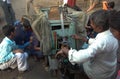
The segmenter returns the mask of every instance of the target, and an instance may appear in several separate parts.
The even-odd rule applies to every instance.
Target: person
[[[29,53],[29,55],[34,57],[35,61],[40,61],[40,60],[43,56],[40,46],[40,43],[37,39],[35,34],[33,32],[30,37],[30,40],[33,42],[29,43],[31,44],[27,46],[25,50]]]
[[[1,47],[0,52],[0,70],[4,70],[8,68],[16,69],[14,68],[18,67],[18,70],[21,72],[23,72],[27,70],[28,69],[28,65],[27,60],[28,54],[22,50],[21,49],[17,49],[17,46],[13,39],[15,35],[15,28],[11,25],[8,24],[8,25],[3,26],[2,31],[5,36],[5,37],[0,44],[0,49]]]
[[[14,22],[16,23],[14,23],[16,35],[15,34],[14,40],[18,46],[18,48],[23,49],[23,50],[28,46],[29,46],[32,41],[29,40],[30,37],[32,32],[30,30],[29,35],[28,37],[26,34],[26,28],[25,30],[24,25],[25,27],[29,27],[30,29],[31,26],[29,21],[23,17],[22,17],[20,21],[18,20]]]
[[[115,6],[115,2],[113,1],[112,1],[108,3],[108,8],[109,10],[113,10]]]
[[[119,28],[120,24],[119,21],[120,23],[120,11],[119,11],[115,13],[113,13],[115,14],[111,16],[110,21],[110,29],[113,35],[119,40],[120,40],[120,26]]]
[[[120,24],[120,11],[119,11],[115,13],[111,16],[110,21],[110,29],[115,38],[118,39],[119,43],[119,47],[117,55],[118,61],[118,69],[117,70],[118,74],[116,79],[120,79],[120,62],[119,64],[120,60],[120,50],[119,52],[120,48],[120,26],[119,28]]]
[[[72,64],[76,64],[75,63],[79,64],[83,63],[83,71],[81,71],[81,73],[85,73],[86,77],[85,79],[111,79],[111,78],[115,72],[116,70],[117,60],[116,56],[118,47],[118,42],[114,37],[110,31],[109,28],[109,18],[108,14],[109,15],[107,11],[103,10],[99,10],[95,12],[90,16],[90,21],[92,29],[93,28],[95,32],[99,32],[98,33],[94,40],[89,46],[88,48],[82,50],[82,49],[77,51],[77,50],[71,48],[70,51],[68,48],[64,47],[59,51],[58,51],[56,55],[63,54],[67,55],[69,60]]]
[[[11,0],[1,0],[1,6],[4,12],[5,16],[5,17],[7,24],[12,24],[13,25],[16,20],[15,13],[12,7]]]

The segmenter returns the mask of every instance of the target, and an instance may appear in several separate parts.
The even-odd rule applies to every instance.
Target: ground
[[[19,73],[17,69],[17,68],[14,70],[10,70],[0,71],[0,79],[59,79],[55,76],[51,76],[49,71],[46,70],[43,64],[43,61],[42,60],[39,62],[34,61],[31,57],[29,60],[28,58],[29,66],[30,66],[29,69],[30,67],[29,71],[27,71],[23,73]]]
[[[32,58],[29,59],[30,71],[23,73],[19,73],[17,70],[17,69],[10,71],[0,71],[0,79],[59,79],[56,77],[52,77],[50,76],[50,72],[45,70],[45,68],[43,64],[43,61],[39,62],[35,62]],[[25,5],[26,7],[25,2],[25,0],[10,0],[12,1],[12,5],[16,15],[17,20],[18,19],[20,19],[22,15],[25,15]],[[40,6],[43,7],[50,7],[58,5],[56,4],[58,3],[54,0],[37,0],[40,1]],[[80,8],[84,8],[85,11],[88,6],[88,3],[85,1],[89,1],[87,0],[77,0],[77,4]],[[116,2],[116,7],[115,7],[117,10],[120,9],[120,5],[119,7],[120,1],[118,0],[112,0]],[[0,6],[0,15],[1,13],[0,17],[3,17],[4,19],[4,14]],[[31,15],[33,12],[34,14],[32,6],[30,11]],[[2,25],[5,23],[1,24],[0,25],[1,26],[0,29],[1,29]],[[0,32],[0,38],[1,36],[1,31]]]

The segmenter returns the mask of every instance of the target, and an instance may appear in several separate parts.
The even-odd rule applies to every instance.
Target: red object
[[[68,4],[69,7],[74,7],[76,4],[76,0],[68,0],[67,4]]]

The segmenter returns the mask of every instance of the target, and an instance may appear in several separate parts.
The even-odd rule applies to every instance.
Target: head
[[[113,9],[115,5],[115,2],[113,1],[111,2],[109,2],[108,5],[108,9]]]
[[[69,49],[70,49],[70,43],[67,41],[62,41],[61,44],[61,48],[65,47]]]
[[[110,29],[115,38],[118,38],[116,39],[120,40],[120,11],[117,12],[113,15],[111,16],[109,24],[110,24]]]
[[[94,31],[98,33],[105,31],[109,29],[109,16],[107,11],[105,10],[99,10],[95,12],[90,15],[90,24]]]
[[[21,22],[22,23],[25,30],[30,29],[31,28],[31,24],[30,24],[29,20],[24,17],[22,17]]]
[[[13,37],[14,39],[15,33],[15,27],[11,25],[6,25],[2,27],[2,31],[4,35],[12,39]]]

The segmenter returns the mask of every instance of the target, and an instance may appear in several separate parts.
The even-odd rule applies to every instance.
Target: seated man
[[[24,50],[18,49],[17,48],[16,44],[13,40],[13,39],[15,35],[15,28],[13,26],[9,25],[5,25],[2,29],[3,33],[5,36],[5,37],[2,41],[0,45],[0,70],[4,70],[8,68],[16,69],[14,68],[18,67],[18,69],[21,73],[21,70],[23,72],[27,70],[28,68],[27,60],[28,54],[24,52],[22,51]]]

